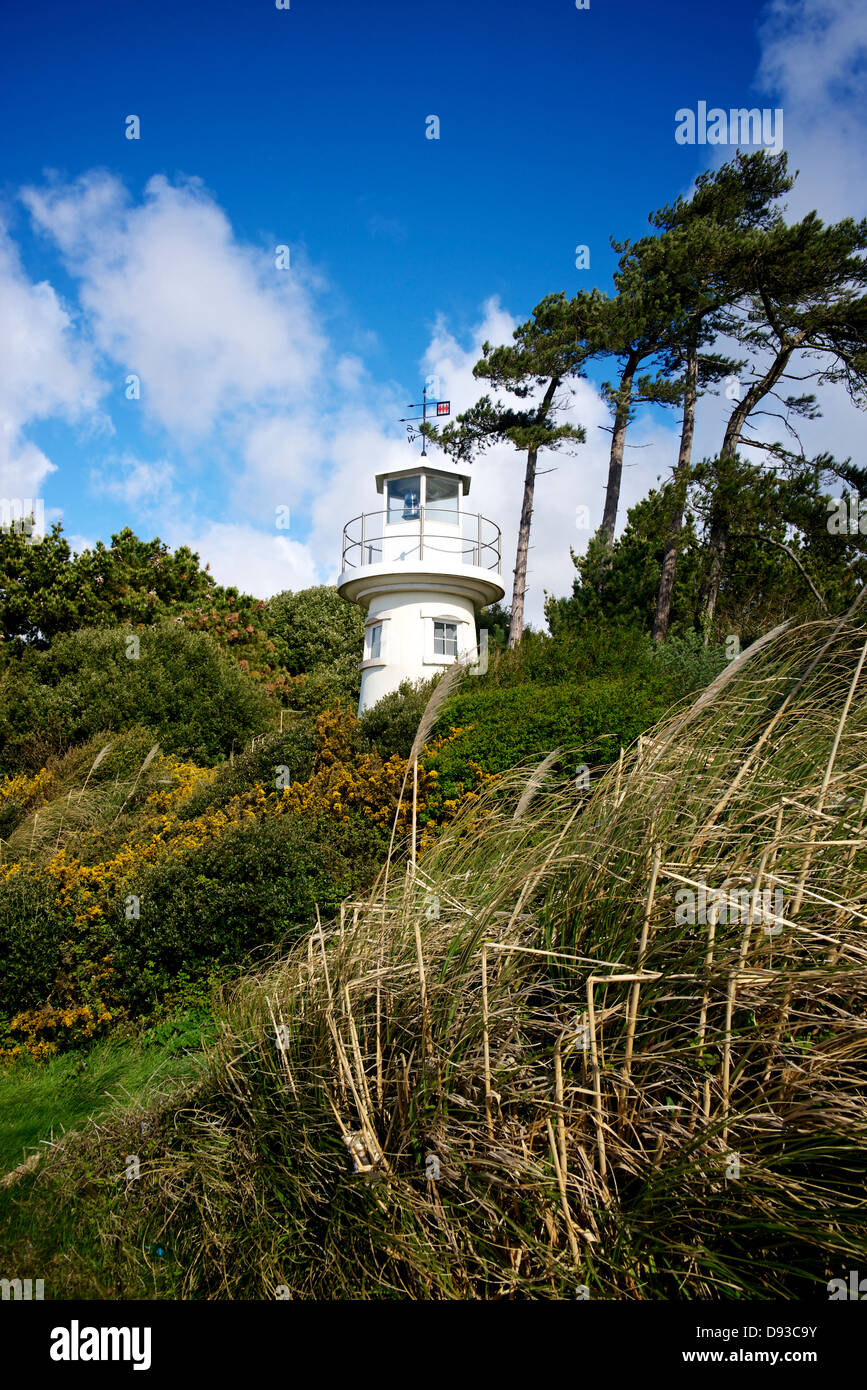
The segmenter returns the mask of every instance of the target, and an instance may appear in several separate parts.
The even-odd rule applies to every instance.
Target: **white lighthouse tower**
[[[464,511],[463,502],[470,490],[470,477],[445,464],[431,467],[424,454],[415,466],[376,475],[376,487],[384,502],[384,509],[360,515],[345,525],[339,594],[367,610],[359,714],[407,680],[426,679],[462,658],[477,658],[476,612],[503,597],[505,590],[500,577],[500,529],[490,519]]]

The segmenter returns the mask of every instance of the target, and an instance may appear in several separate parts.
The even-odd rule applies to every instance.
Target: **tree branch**
[[[737,534],[743,538],[753,538],[773,545],[784,551],[794,563],[807,583],[820,604],[825,614],[830,616],[830,612],[824,599],[809,576],[801,563],[791,549],[783,543],[763,534],[754,532],[741,532]]]

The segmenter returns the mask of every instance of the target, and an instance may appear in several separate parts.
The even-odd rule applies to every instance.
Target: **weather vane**
[[[422,413],[419,417],[404,417],[398,422],[407,423],[407,432],[410,443],[414,443],[417,438],[421,437],[423,442],[421,457],[427,457],[426,446],[427,438],[424,428],[428,418],[427,409],[435,407],[435,417],[449,416],[450,412],[450,400],[428,400],[426,386],[423,391],[423,401],[419,403],[410,403],[409,408],[417,409],[421,407]],[[417,421],[422,421],[422,428],[415,428]]]

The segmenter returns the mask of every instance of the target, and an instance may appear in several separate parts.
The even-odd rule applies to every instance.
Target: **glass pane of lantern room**
[[[394,523],[419,520],[419,511],[421,479],[419,475],[389,480],[387,484],[387,523]]]
[[[459,521],[458,501],[459,497],[459,483],[457,479],[439,477],[428,475],[426,479],[426,520],[449,525],[457,525]]]

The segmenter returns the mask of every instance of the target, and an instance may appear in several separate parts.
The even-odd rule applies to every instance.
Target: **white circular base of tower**
[[[414,564],[409,574],[406,565],[381,563],[343,572],[338,582],[338,590],[346,600],[358,603],[367,610],[365,656],[361,664],[362,681],[359,714],[370,708],[385,695],[397,690],[402,682],[427,679],[451,666],[456,659],[476,659],[478,655],[477,610],[504,597],[505,590],[497,572],[463,564],[448,572],[439,564]],[[369,655],[371,648],[378,649],[375,655]]]

